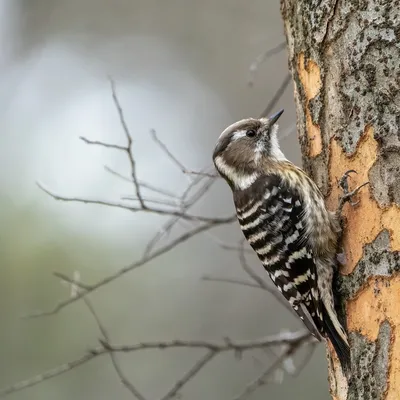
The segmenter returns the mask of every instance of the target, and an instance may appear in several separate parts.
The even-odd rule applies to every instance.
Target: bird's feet
[[[350,173],[353,173],[357,174],[358,173],[354,170],[348,170],[344,174],[339,181],[339,185],[343,191],[343,196],[340,198],[339,203],[337,210],[337,214],[339,218],[341,218],[344,205],[348,202],[349,202],[352,207],[356,206],[360,202],[358,201],[353,202],[352,198],[359,192],[361,188],[369,184],[369,182],[366,182],[359,186],[355,189],[353,191],[349,191],[348,179]]]

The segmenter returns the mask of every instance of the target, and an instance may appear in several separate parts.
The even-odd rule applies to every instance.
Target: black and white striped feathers
[[[289,302],[310,331],[318,338],[323,325],[322,320],[321,303],[319,297],[316,268],[313,258],[313,252],[308,243],[305,223],[302,218],[304,214],[304,207],[300,195],[283,183],[279,175],[266,175],[257,179],[251,187],[242,191],[234,191],[234,199],[239,223],[245,237],[258,256],[263,266],[278,289]],[[310,316],[316,327],[310,322]]]
[[[347,368],[350,361],[350,352],[346,333],[338,319],[335,311],[332,290],[333,273],[336,261],[336,250],[339,227],[334,215],[327,210],[322,195],[316,185],[304,172],[286,159],[279,147],[276,122],[281,112],[270,118],[248,119],[237,122],[226,129],[221,135],[216,146],[213,157],[214,163],[218,171],[231,187],[239,223],[245,237],[254,250],[271,279],[290,304],[312,334],[318,338],[324,337],[330,339],[343,367]]]

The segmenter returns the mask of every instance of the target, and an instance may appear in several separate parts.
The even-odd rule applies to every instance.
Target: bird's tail
[[[323,304],[322,311],[324,330],[328,339],[329,339],[333,346],[339,359],[343,372],[346,373],[350,368],[350,349],[346,333],[343,327],[339,321],[336,313],[334,309],[328,305],[328,306],[322,302]]]

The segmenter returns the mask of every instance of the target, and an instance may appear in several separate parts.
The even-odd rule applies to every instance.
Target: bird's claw
[[[357,174],[357,172],[355,170],[351,169],[347,171],[346,171],[339,181],[339,185],[342,189],[345,195],[349,193],[348,184],[348,180],[350,173],[354,173]]]
[[[340,179],[339,181],[339,185],[343,191],[344,195],[340,198],[337,212],[340,217],[341,217],[343,208],[345,203],[348,202],[353,207],[359,204],[360,201],[352,201],[353,196],[354,196],[359,192],[362,187],[366,186],[370,182],[366,182],[359,186],[355,189],[353,191],[349,191],[348,180],[350,173],[354,173],[356,174],[358,173],[354,170],[349,170],[344,173],[344,174]]]

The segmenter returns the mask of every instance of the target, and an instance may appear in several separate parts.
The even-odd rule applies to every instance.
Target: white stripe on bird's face
[[[231,140],[234,141],[238,140],[246,136],[246,130],[238,130],[240,131],[236,131],[233,135]]]
[[[279,161],[287,161],[287,159],[281,150],[279,144],[277,135],[278,131],[278,126],[279,125],[275,124],[271,127],[270,136],[270,150],[269,152],[271,157],[272,157]]]
[[[225,163],[224,159],[219,155],[215,160],[215,164],[220,173],[228,178],[237,189],[244,190],[250,187],[256,180],[259,176],[259,172],[253,172],[249,174],[247,173],[242,173],[238,171],[234,168]]]

